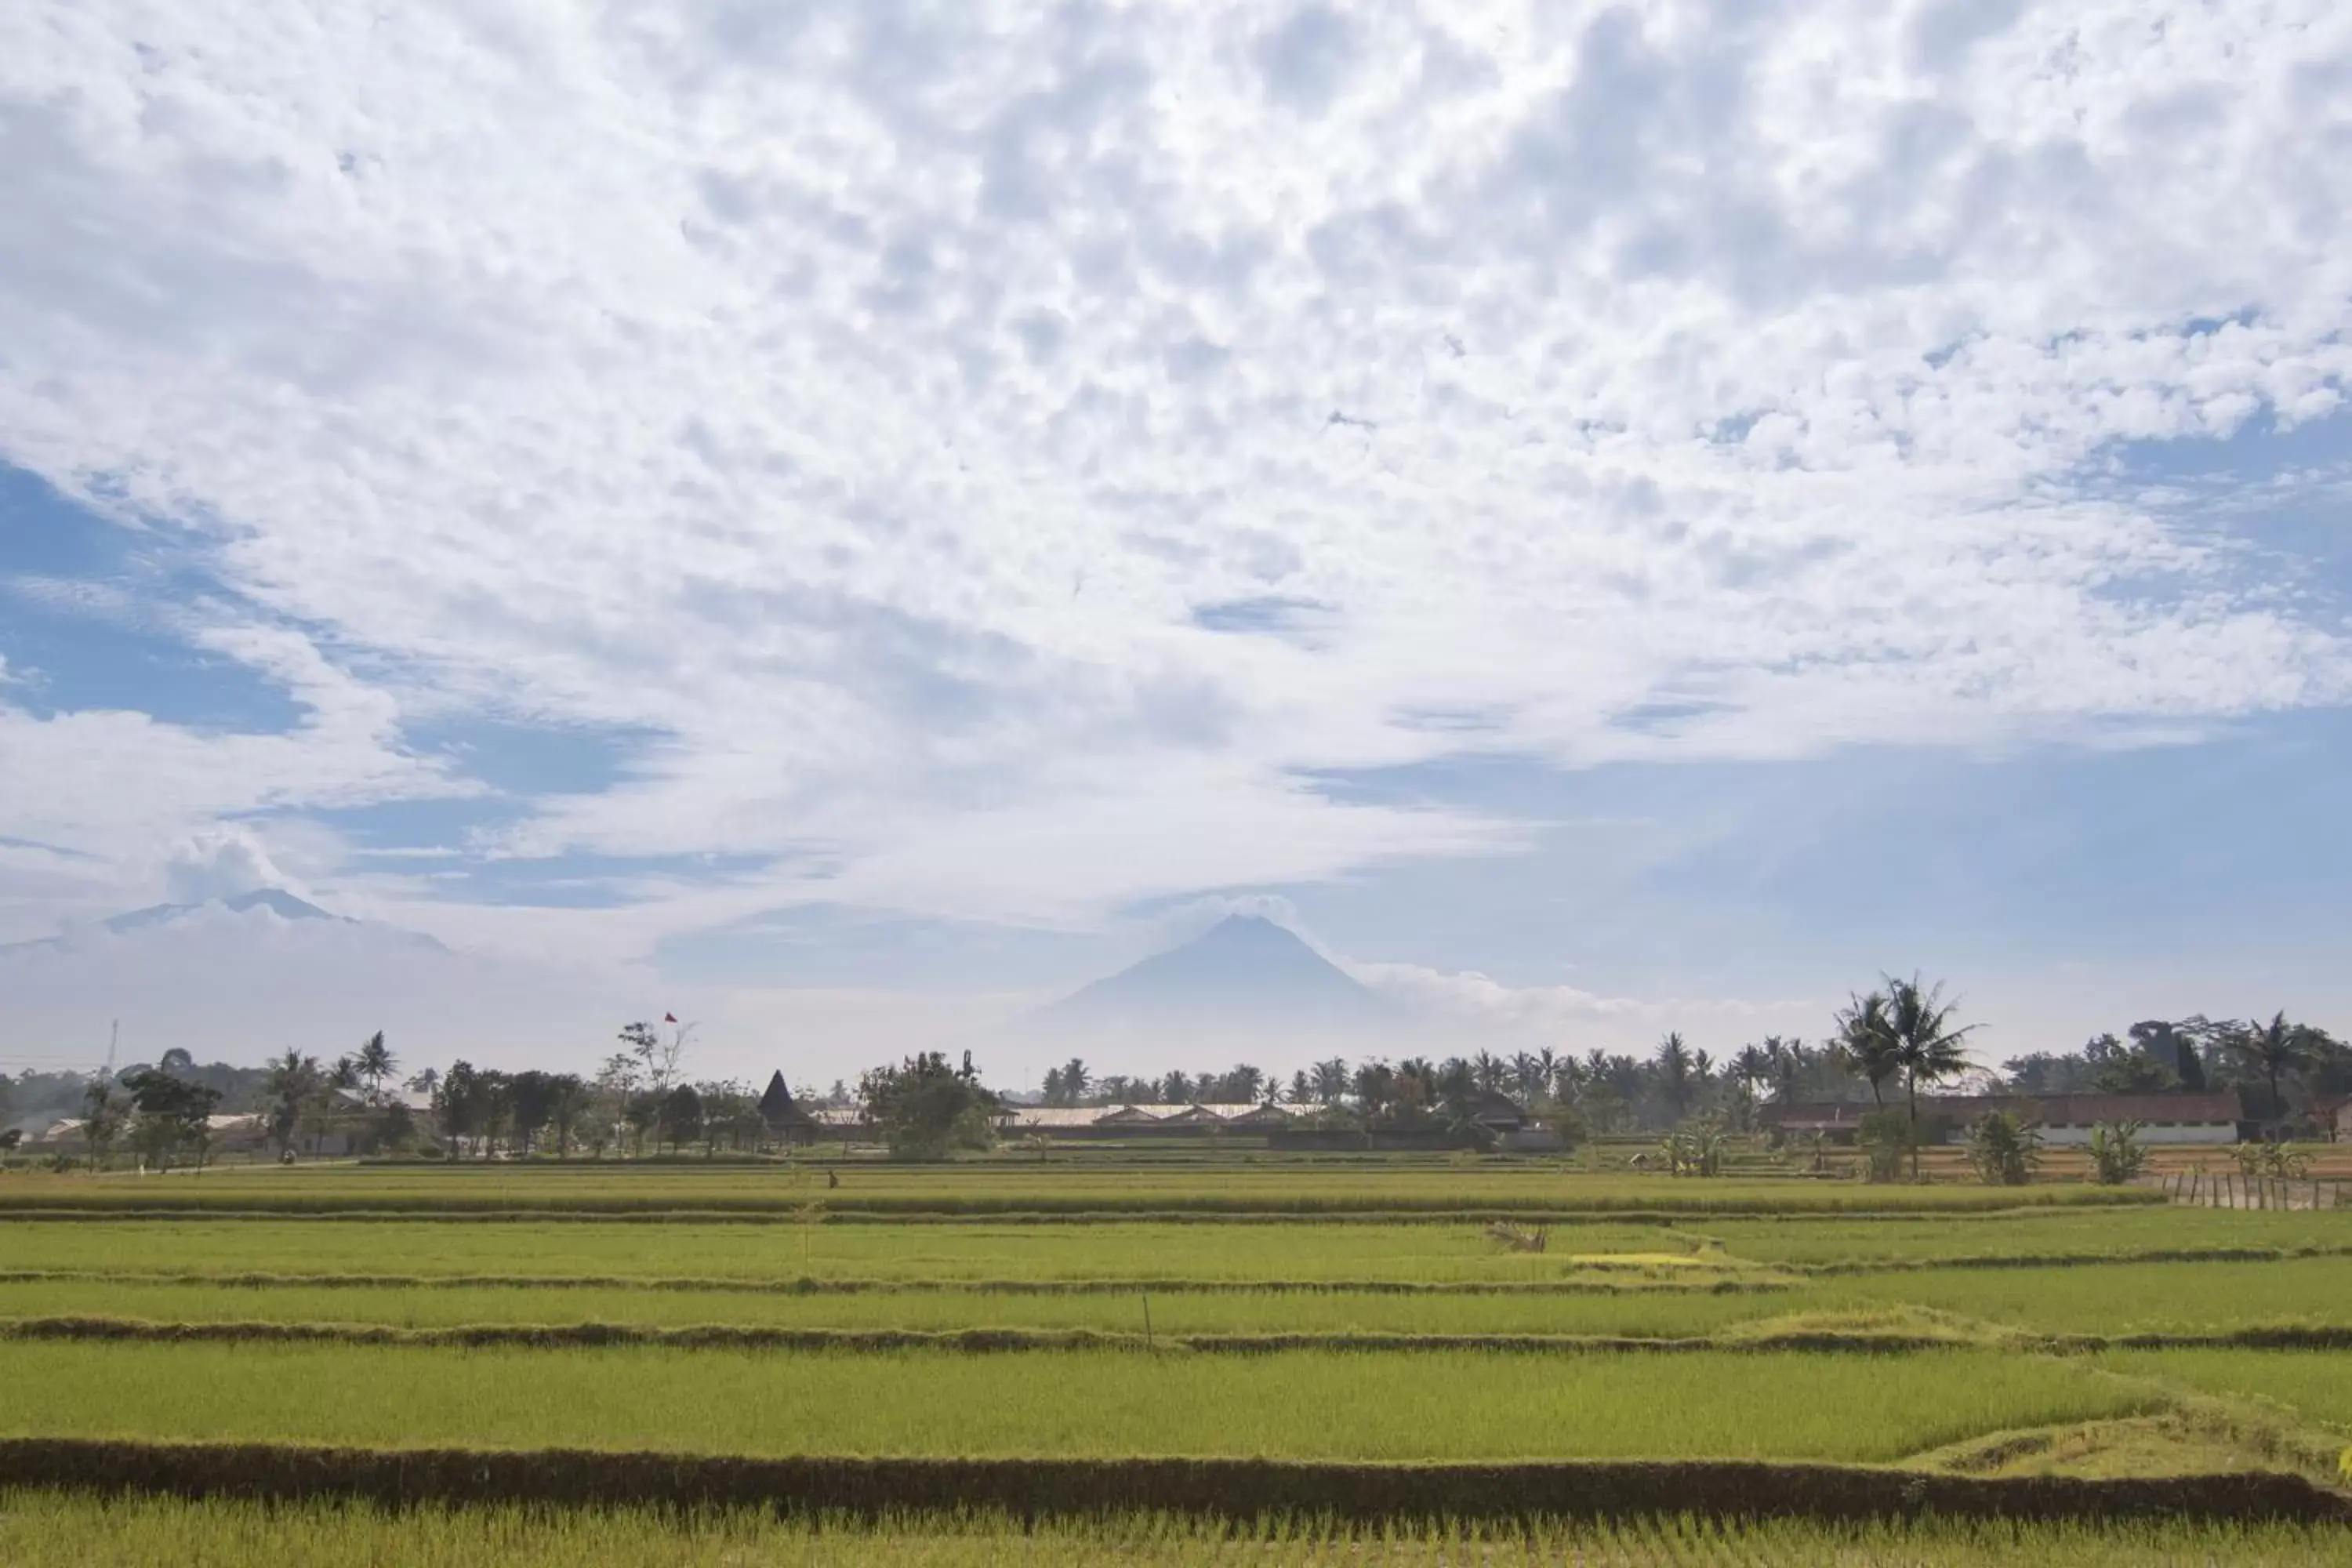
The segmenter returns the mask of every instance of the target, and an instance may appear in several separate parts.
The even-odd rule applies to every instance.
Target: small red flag
[[[678,1022],[674,1014],[665,1013],[664,1022],[673,1024]]]

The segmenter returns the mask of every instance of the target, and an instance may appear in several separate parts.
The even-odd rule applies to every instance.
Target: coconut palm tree
[[[1964,1072],[1970,1065],[1962,1042],[1976,1026],[1960,1026],[1953,1022],[1958,1001],[1944,1002],[1942,984],[1924,987],[1916,974],[1909,980],[1887,978],[1885,1020],[1895,1043],[1895,1062],[1905,1077],[1914,1180],[1918,1178],[1920,1163],[1917,1131],[1917,1089],[1922,1079],[1931,1084]]]
[[[279,1145],[281,1155],[290,1149],[298,1123],[317,1093],[321,1076],[317,1059],[289,1046],[282,1057],[271,1059],[267,1065],[264,1085],[265,1123],[270,1138]]]
[[[2300,1072],[2311,1065],[2315,1054],[2311,1047],[2310,1032],[2305,1026],[2288,1025],[2282,1010],[2267,1025],[2252,1025],[2230,1030],[2226,1037],[2228,1047],[2264,1076],[2270,1093],[2269,1116],[2274,1125],[2285,1116],[2281,1082],[2284,1072]]]
[[[1898,1070],[1897,1046],[1888,1015],[1888,998],[1882,993],[1876,991],[1852,998],[1849,1006],[1836,1014],[1837,1042],[1854,1071],[1869,1084],[1875,1107],[1884,1108],[1883,1084]]]
[[[358,1076],[366,1082],[371,1101],[380,1100],[383,1082],[395,1072],[398,1059],[387,1046],[384,1033],[379,1029],[361,1047],[355,1060]]]
[[[1683,1037],[1676,1031],[1670,1031],[1662,1037],[1654,1058],[1659,1090],[1678,1121],[1685,1114],[1695,1091],[1695,1059]]]
[[[1350,1083],[1349,1065],[1342,1058],[1334,1058],[1315,1063],[1312,1069],[1312,1080],[1315,1097],[1318,1102],[1327,1106],[1336,1104],[1347,1096]]]

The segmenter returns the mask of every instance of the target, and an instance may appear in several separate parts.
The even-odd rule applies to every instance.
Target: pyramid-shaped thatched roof
[[[772,1073],[770,1082],[758,1103],[758,1109],[763,1120],[772,1131],[780,1132],[788,1129],[813,1129],[818,1124],[793,1099],[780,1071]]]

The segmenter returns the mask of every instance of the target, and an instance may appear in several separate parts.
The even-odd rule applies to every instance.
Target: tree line
[[[1042,1101],[1048,1106],[1274,1101],[1310,1116],[1358,1126],[1392,1127],[1474,1118],[1483,1096],[1500,1092],[1529,1110],[1599,1134],[1664,1131],[1707,1116],[1743,1128],[1766,1103],[1862,1101],[1899,1108],[1916,1123],[1920,1094],[1957,1083],[1983,1094],[2144,1094],[2255,1089],[2256,1120],[2288,1121],[2318,1101],[2352,1094],[2352,1050],[2323,1028],[2274,1013],[2269,1020],[2147,1020],[2092,1038],[2076,1051],[2022,1054],[1993,1070],[1976,1066],[1966,1051],[1977,1026],[1961,1022],[1941,985],[1898,976],[1849,998],[1820,1038],[1769,1035],[1717,1055],[1669,1030],[1647,1055],[1593,1049],[1579,1054],[1549,1048],[1443,1057],[1328,1058],[1294,1070],[1286,1080],[1253,1064],[1196,1073],[1096,1074],[1077,1057],[1045,1073]]]
[[[1965,1052],[1972,1030],[1937,984],[1892,976],[1838,1008],[1822,1037],[1769,1036],[1716,1055],[1670,1030],[1647,1055],[1597,1050],[1319,1059],[1282,1076],[1247,1062],[1222,1070],[1097,1075],[1078,1057],[1045,1073],[1046,1105],[1109,1107],[1131,1103],[1281,1103],[1310,1124],[1378,1129],[1475,1125],[1487,1096],[1499,1094],[1571,1135],[1668,1131],[1700,1122],[1746,1131],[1765,1104],[1854,1100],[1901,1112],[1916,1152],[1920,1095],[1958,1080],[1980,1093],[2159,1093],[2245,1089],[2252,1118],[2284,1129],[2321,1101],[2352,1095],[2352,1050],[2320,1026],[2286,1018],[2143,1020],[2069,1052],[2019,1055],[1993,1072],[1975,1066]],[[694,1079],[684,1071],[693,1026],[631,1022],[594,1073],[501,1070],[462,1060],[408,1075],[382,1032],[330,1061],[291,1047],[257,1068],[196,1065],[183,1049],[114,1075],[28,1072],[0,1079],[0,1123],[23,1111],[77,1111],[93,1160],[122,1149],[153,1167],[205,1163],[218,1141],[221,1113],[257,1114],[267,1141],[283,1159],[300,1152],[433,1152],[447,1156],[754,1151],[773,1138],[754,1090],[736,1080]],[[817,1104],[855,1105],[898,1152],[925,1156],[987,1143],[1005,1098],[986,1087],[968,1053],[958,1067],[938,1053],[920,1053],[864,1073],[855,1089],[837,1080]],[[0,1149],[15,1146],[22,1128],[0,1136]]]

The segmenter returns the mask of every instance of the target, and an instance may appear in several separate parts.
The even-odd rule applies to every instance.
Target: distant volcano
[[[279,888],[265,888],[205,903],[164,903],[110,917],[100,922],[105,930],[120,933],[190,916],[213,907],[241,914],[257,908],[266,909],[286,920],[344,920]]]
[[[240,916],[262,910],[286,921],[316,921],[353,928],[370,924],[344,916],[338,916],[280,888],[266,887],[222,899],[193,903],[163,903],[109,917],[95,922],[97,929],[120,936],[153,931],[218,911]],[[70,934],[0,946],[0,952],[64,948],[72,941]],[[405,942],[441,950],[442,944],[427,934],[372,926],[372,930],[394,936]]]
[[[1216,1032],[1240,1034],[1360,1033],[1397,1025],[1401,1018],[1389,1005],[1317,952],[1292,931],[1262,918],[1234,915],[1186,944],[1141,961],[1030,1016],[1029,1024],[1055,1032],[1123,1035]]]

